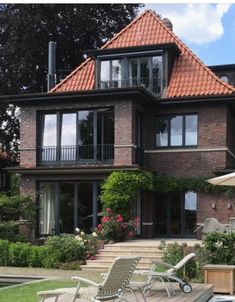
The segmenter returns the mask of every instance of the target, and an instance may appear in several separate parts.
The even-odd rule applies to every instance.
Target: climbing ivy
[[[211,177],[180,177],[180,178],[168,176],[155,176],[153,179],[153,190],[157,192],[166,193],[178,192],[191,191],[201,192],[213,194],[220,193],[227,195],[234,193],[235,193],[235,189],[234,187],[226,186],[215,186],[206,181],[206,180],[210,178]]]
[[[130,210],[130,203],[135,198],[137,191],[149,190],[161,193],[167,193],[180,192],[193,191],[212,194],[220,194],[229,195],[235,192],[235,188],[226,186],[216,186],[212,185],[206,181],[209,177],[183,177],[161,176],[155,176],[152,172],[142,171],[115,171],[106,180],[102,186],[101,191],[101,200],[104,208],[111,208],[116,213],[122,214],[126,219],[129,218]]]
[[[119,171],[117,172],[113,172],[107,179],[104,183],[101,189],[101,200],[104,208],[110,208],[116,213],[121,213],[125,218],[129,218],[130,202],[135,198],[136,194],[139,190],[153,190],[153,175],[151,172],[143,171]]]

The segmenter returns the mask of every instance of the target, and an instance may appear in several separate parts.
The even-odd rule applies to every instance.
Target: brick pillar
[[[134,161],[134,155],[135,153],[133,141],[133,110],[131,101],[123,101],[115,105],[115,140],[114,163],[116,165],[131,165]]]
[[[22,111],[21,116],[20,139],[21,144],[20,145],[20,166],[23,167],[35,167],[36,165],[36,112],[35,108],[27,107],[25,107]]]

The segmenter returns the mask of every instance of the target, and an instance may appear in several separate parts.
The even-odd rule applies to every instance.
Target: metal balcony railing
[[[107,81],[100,80],[99,83],[99,88],[102,89],[112,88],[131,87],[143,87],[154,94],[161,94],[162,90],[162,78],[160,77],[144,77],[140,78],[136,78],[122,79]]]
[[[50,146],[38,147],[38,164],[42,166],[49,165],[74,165],[79,164],[77,165],[100,164],[112,164],[114,157],[114,144],[100,144],[98,145],[64,146],[56,147],[58,146]]]

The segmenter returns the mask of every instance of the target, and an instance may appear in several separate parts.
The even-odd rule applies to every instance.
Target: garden
[[[26,221],[30,232],[34,229],[34,218],[37,209],[29,196],[24,196],[5,194],[0,194],[0,266],[24,267],[69,270],[78,270],[89,259],[95,259],[100,247],[104,244],[135,239],[137,229],[140,222],[138,217],[131,217],[130,202],[139,190],[173,190],[198,189],[206,191],[213,190],[210,185],[196,178],[192,181],[184,180],[177,181],[172,178],[163,177],[157,181],[150,172],[113,172],[102,186],[101,198],[103,205],[103,215],[100,223],[89,235],[77,227],[72,235],[50,236],[43,241],[32,241],[19,233],[19,219]],[[162,260],[174,265],[186,255],[191,252],[195,252],[197,257],[191,260],[179,273],[181,277],[191,282],[203,282],[203,265],[208,264],[230,264],[235,265],[235,233],[221,234],[212,232],[205,237],[203,244],[190,247],[185,244],[175,243],[167,246],[163,240],[160,247],[162,251]],[[43,281],[36,284],[21,285],[20,290],[27,291],[30,297],[21,301],[33,302],[37,300],[36,292],[42,289],[61,287],[60,281],[47,282]],[[13,297],[17,290],[8,288],[1,292],[1,301],[8,301],[8,295]],[[74,286],[73,282],[68,281],[62,286]]]

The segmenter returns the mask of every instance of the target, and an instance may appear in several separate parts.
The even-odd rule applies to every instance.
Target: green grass
[[[36,302],[40,301],[40,297],[36,295],[38,291],[47,290],[66,287],[74,287],[78,284],[77,283],[76,281],[64,280],[48,280],[29,284],[25,284],[14,288],[7,288],[3,290],[0,291],[0,301],[3,302]]]

